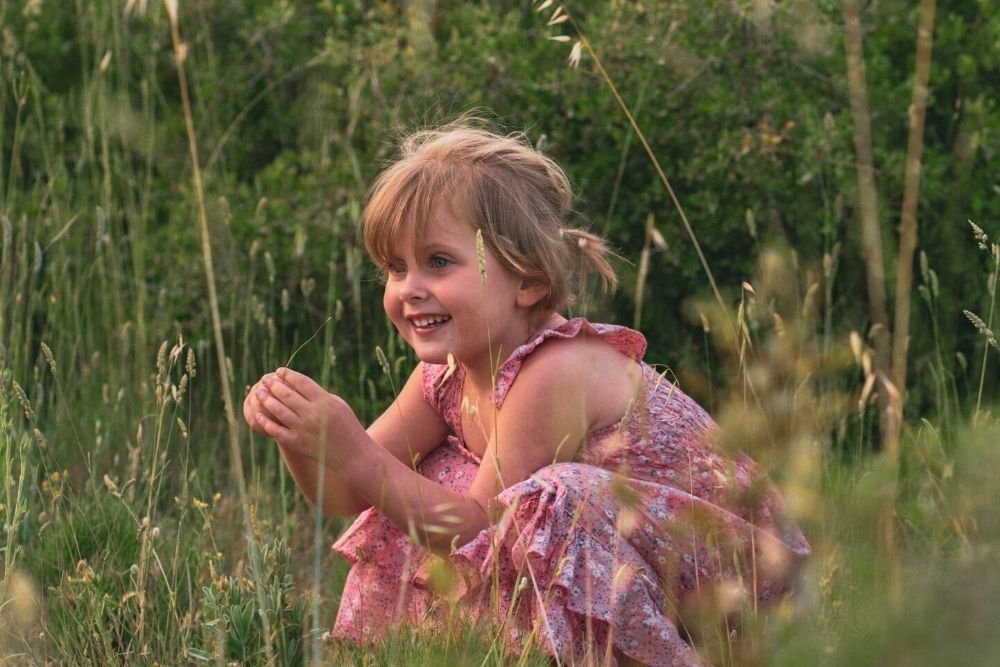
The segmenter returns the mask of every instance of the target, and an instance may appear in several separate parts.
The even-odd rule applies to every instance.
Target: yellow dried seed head
[[[487,283],[485,248],[481,229],[477,229],[476,234],[476,246],[480,276],[483,285]]]
[[[157,354],[157,360],[158,382],[163,380],[159,379],[166,375],[167,371],[167,355],[169,347],[168,341],[163,341]]]
[[[55,360],[52,352],[48,345],[44,342],[40,343],[41,350],[43,355],[50,367],[53,374],[55,374],[57,369]]]
[[[376,356],[381,367],[386,376],[391,376],[391,368],[384,352],[380,346],[376,346],[375,351]]]
[[[48,444],[47,440],[44,435],[39,429],[35,428],[33,431],[33,435],[37,443],[41,449],[48,449]]]
[[[11,384],[16,398],[20,404],[28,421],[34,421],[35,415],[29,400],[21,386],[17,382],[16,380],[11,380]]]

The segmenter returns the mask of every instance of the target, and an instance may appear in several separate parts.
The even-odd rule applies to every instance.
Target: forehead
[[[475,242],[475,228],[465,217],[455,212],[453,205],[442,198],[422,216],[411,216],[400,225],[390,242],[391,249],[396,254],[403,254],[411,248],[418,253],[438,247],[463,247]]]
[[[441,240],[449,234],[460,237],[467,229],[474,236],[475,231],[471,223],[463,230],[460,220],[470,220],[470,216],[461,214],[468,208],[466,204],[470,175],[453,164],[421,158],[403,159],[380,176],[372,190],[362,218],[364,242],[370,256],[375,263],[385,266],[398,258],[402,243],[414,248],[429,239]]]

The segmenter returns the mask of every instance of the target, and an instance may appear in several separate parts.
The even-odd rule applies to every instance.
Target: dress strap
[[[599,337],[621,353],[638,362],[642,361],[647,345],[645,337],[640,333],[627,327],[611,324],[591,323],[584,318],[578,317],[569,320],[558,326],[544,329],[530,340],[516,349],[500,366],[497,373],[497,380],[494,392],[494,402],[497,408],[501,407],[524,361],[536,348],[551,338],[573,338],[584,332]]]
[[[423,397],[436,413],[451,429],[461,440],[462,436],[461,417],[460,410],[464,373],[461,367],[450,368],[443,364],[430,364],[420,361]]]

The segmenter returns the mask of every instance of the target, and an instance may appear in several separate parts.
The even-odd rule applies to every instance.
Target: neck
[[[492,360],[488,359],[478,365],[459,360],[465,373],[465,385],[481,396],[491,395],[495,387],[496,375],[499,368],[515,349],[527,343],[544,329],[556,327],[566,322],[566,319],[557,313],[549,313],[527,322],[525,327],[510,336],[504,341],[495,340],[491,341],[491,348]]]

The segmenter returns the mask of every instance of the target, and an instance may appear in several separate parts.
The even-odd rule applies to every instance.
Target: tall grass
[[[22,664],[243,662],[285,664],[548,664],[537,651],[519,654],[456,612],[441,631],[402,630],[374,647],[319,643],[318,632],[331,624],[347,568],[325,546],[343,525],[317,516],[297,495],[273,445],[240,427],[233,436],[246,456],[247,492],[238,491],[225,443],[234,424],[222,418],[226,393],[236,399],[262,373],[286,361],[329,316],[333,318],[295,359],[372,418],[392,397],[392,378],[412,359],[369,297],[374,292],[352,234],[363,186],[358,168],[350,167],[352,183],[304,220],[275,185],[307,187],[307,178],[268,181],[250,193],[227,172],[226,147],[254,106],[229,119],[215,114],[213,45],[195,31],[177,41],[191,73],[193,144],[214,144],[201,186],[209,247],[219,259],[217,333],[205,308],[189,151],[175,149],[184,131],[166,111],[180,94],[170,63],[168,16],[152,6],[125,16],[115,2],[74,4],[74,59],[83,85],[63,95],[50,92],[22,51],[0,63],[0,514],[4,522],[0,658]],[[990,253],[989,291],[981,304],[943,304],[931,266],[920,273],[934,349],[926,350],[937,389],[925,416],[905,430],[895,466],[874,457],[871,352],[832,327],[834,267],[798,266],[787,251],[762,250],[738,319],[723,312],[740,285],[718,285],[715,302],[699,306],[725,376],[739,379],[730,387],[717,389],[723,445],[749,451],[768,466],[816,549],[793,595],[775,609],[761,610],[741,600],[737,624],[708,620],[700,649],[719,664],[875,664],[900,662],[995,664],[1000,644],[991,632],[1000,591],[989,574],[1000,562],[999,485],[995,480],[999,426],[982,386],[996,370],[994,307],[997,276],[996,221],[979,221],[987,231],[968,240]],[[978,383],[974,409],[954,378],[948,341],[937,333],[944,309],[964,308],[980,315],[983,353],[969,363]],[[893,574],[878,544],[885,506],[891,507],[904,585],[898,604],[889,604]],[[306,250],[326,253],[325,275],[297,272]],[[643,251],[665,250],[650,219]],[[350,129],[366,110],[353,103],[345,113]],[[331,155],[315,156],[315,170],[331,169]],[[391,373],[377,373],[376,342]],[[744,399],[748,377],[759,394],[754,402]],[[156,189],[173,171],[173,192]],[[580,39],[595,62],[598,48]]]

